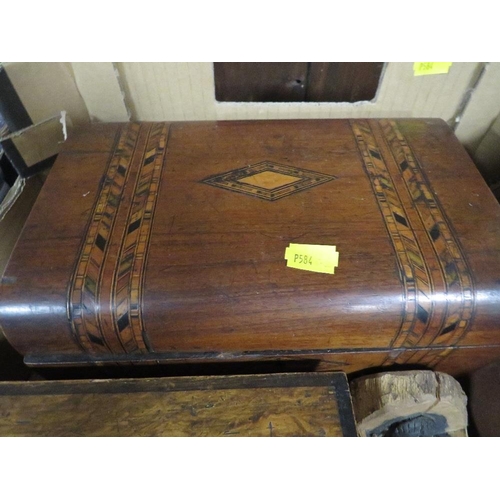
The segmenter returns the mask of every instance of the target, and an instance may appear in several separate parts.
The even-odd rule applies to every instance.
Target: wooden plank
[[[226,102],[289,102],[304,101],[308,63],[301,62],[287,63],[214,63],[216,100]]]
[[[0,436],[265,436],[356,436],[355,427],[346,375],[342,373],[293,374],[147,379],[77,381],[9,382],[0,383]]]
[[[384,62],[361,62],[357,63],[341,62],[318,62],[310,64],[306,96],[306,101],[315,102],[354,102],[371,100],[375,97]]]

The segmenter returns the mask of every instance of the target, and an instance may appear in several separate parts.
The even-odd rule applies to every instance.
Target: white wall
[[[448,74],[421,76],[413,76],[413,63],[393,63],[386,64],[377,96],[373,101],[356,103],[220,103],[215,100],[213,63],[73,63],[75,78],[93,119],[101,121],[125,121],[131,115],[132,119],[148,121],[263,119],[388,117],[440,117],[452,124],[459,111],[460,119],[456,132],[461,141],[471,149],[475,148],[500,110],[500,63],[488,63],[479,81],[477,77],[483,67],[483,63],[453,63]]]

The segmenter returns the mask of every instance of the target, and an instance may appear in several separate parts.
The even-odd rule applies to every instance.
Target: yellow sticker
[[[413,64],[414,76],[430,75],[435,74],[444,74],[448,73],[450,68],[452,64],[451,62],[416,62]]]
[[[334,274],[335,270],[339,262],[339,254],[336,250],[336,246],[324,245],[298,244],[290,243],[285,252],[285,258],[287,261],[287,266],[292,268],[322,273]]]

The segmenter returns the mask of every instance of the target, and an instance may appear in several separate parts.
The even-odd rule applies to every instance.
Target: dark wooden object
[[[305,101],[308,67],[308,63],[264,63],[214,63],[216,97],[217,101],[270,102],[282,102]]]
[[[309,374],[256,375],[249,376],[164,378],[166,379],[30,382],[0,382],[0,436],[257,436],[270,437],[293,436],[356,436],[356,432],[347,380],[344,374]]]
[[[500,207],[450,128],[441,120],[308,120],[303,121],[95,124],[71,139],[53,167],[25,227],[3,279],[0,291],[0,322],[10,343],[33,365],[53,365],[221,361],[312,360],[319,370],[353,371],[395,364],[427,366],[455,375],[470,371],[500,356]],[[337,245],[341,260],[334,275],[290,269],[283,258],[290,243]]]
[[[469,392],[469,405],[471,418],[475,427],[477,434],[482,437],[500,437],[500,357],[497,361],[474,372],[470,379]]]
[[[354,102],[372,100],[376,94],[384,63],[380,62],[342,63],[329,63],[311,63],[309,68],[307,89],[306,94],[306,101],[318,102]]]
[[[383,62],[363,62],[359,63],[345,62],[328,63],[214,63],[214,70],[216,97],[217,101],[254,102],[293,102],[297,101],[318,102],[353,102],[373,99],[376,94],[383,67]]]

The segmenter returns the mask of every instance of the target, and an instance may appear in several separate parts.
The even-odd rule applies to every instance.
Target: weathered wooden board
[[[322,374],[321,373],[214,377],[188,377],[180,378],[77,381],[0,382],[0,436],[260,436],[267,437],[290,436],[355,436],[356,432],[346,375],[340,373]]]

